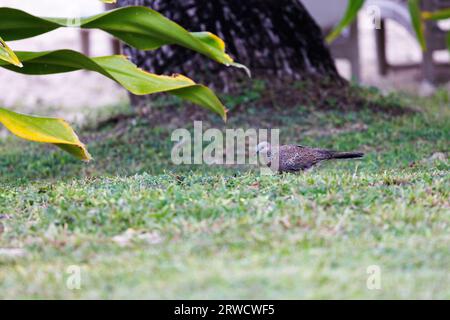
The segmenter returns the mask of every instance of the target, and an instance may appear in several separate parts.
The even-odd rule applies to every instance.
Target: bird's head
[[[259,154],[264,154],[266,155],[270,153],[271,147],[270,143],[269,143],[266,141],[259,143],[256,148],[256,153]]]

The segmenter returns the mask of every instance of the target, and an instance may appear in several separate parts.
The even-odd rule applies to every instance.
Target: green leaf
[[[197,33],[191,33],[179,25],[151,9],[139,6],[131,6],[117,9],[94,16],[80,19],[80,27],[87,29],[100,29],[118,38],[131,46],[141,50],[152,50],[157,49],[164,45],[179,45],[200,53],[220,63],[231,66],[246,68],[235,62],[225,51],[225,45],[219,37],[207,32]],[[0,8],[0,33],[6,41],[23,39],[43,34],[61,27],[70,27],[66,19],[56,18],[43,18],[37,17],[20,10],[11,8]]]
[[[208,88],[202,85],[199,85],[190,79],[181,75],[167,76],[155,75],[138,68],[123,56],[110,56],[91,58],[72,50],[56,50],[58,51],[40,52],[15,52],[23,64],[23,68],[19,68],[0,60],[0,66],[19,73],[31,75],[43,75],[68,72],[84,69],[99,73],[115,81],[134,94],[139,95],[144,95],[162,92],[166,92],[192,102],[219,114],[225,121],[226,117],[226,109],[214,93]]]
[[[413,27],[420,45],[423,51],[426,51],[427,48],[424,34],[425,30],[425,25],[423,20],[422,19],[421,11],[420,6],[420,0],[408,0],[408,5]]]
[[[349,0],[347,8],[345,13],[343,17],[336,27],[332,30],[330,34],[326,37],[326,41],[329,43],[333,42],[342,32],[342,31],[354,21],[359,11],[362,7],[365,1],[366,0]]]
[[[446,41],[447,39],[446,43],[447,41],[447,46],[450,52],[450,32],[448,32],[447,34]]]
[[[18,58],[15,54],[7,45],[3,40],[4,39],[0,38],[0,60],[2,60],[12,64],[19,67],[22,67],[22,64]]]
[[[445,8],[447,9],[436,10],[438,11],[430,12],[426,11],[422,12],[422,18],[426,20],[442,20],[449,19],[450,17],[450,8]]]
[[[55,145],[79,159],[86,161],[91,160],[91,157],[84,144],[80,142],[79,138],[67,122],[61,119],[30,116],[13,112],[4,108],[0,108],[0,122],[10,131],[17,136],[24,139],[36,142],[47,143]]]

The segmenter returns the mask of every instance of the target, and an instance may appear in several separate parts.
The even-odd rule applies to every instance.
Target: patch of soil
[[[274,83],[265,80],[265,85],[256,90],[251,89],[251,83],[242,84],[241,89],[229,95],[231,96],[244,97],[240,102],[233,106],[229,112],[229,116],[232,117],[234,113],[240,113],[245,112],[246,108],[251,105],[279,112],[280,110],[289,112],[289,109],[301,106],[314,110],[320,110],[357,111],[365,109],[375,112],[379,112],[393,116],[403,115],[409,113],[417,112],[418,111],[406,107],[397,99],[388,96],[384,96],[377,90],[373,88],[370,89],[354,86],[347,82],[338,82],[329,80],[317,79],[312,79],[308,81],[301,81],[285,83],[280,82]],[[190,120],[202,118],[209,112],[194,106],[180,109],[178,106],[169,106],[161,110],[150,108],[149,115],[158,119],[162,118],[170,121],[169,118],[177,117]],[[245,100],[246,95],[251,96]],[[256,94],[257,98],[251,99]]]
[[[412,110],[402,105],[400,101],[384,95],[376,88],[366,88],[353,85],[346,81],[337,81],[320,78],[314,79],[314,78],[307,81],[300,81],[292,83],[278,83],[264,91],[261,101],[264,105],[281,105],[287,107],[294,107],[300,105],[310,107],[317,110],[357,111],[364,109],[368,109],[374,112],[378,112],[387,113],[391,115],[401,115],[412,112]]]

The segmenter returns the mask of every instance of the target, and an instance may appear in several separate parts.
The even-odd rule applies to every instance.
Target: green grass
[[[227,127],[246,126],[256,123],[261,127],[275,126],[281,128],[281,141],[347,150],[356,149],[368,152],[364,161],[331,162],[303,175],[261,176],[257,168],[240,167],[174,166],[170,163],[170,126],[134,118],[123,130],[113,126],[100,130],[84,128],[80,130],[89,140],[89,149],[96,160],[89,164],[80,163],[54,148],[21,141],[13,137],[0,140],[0,222],[6,230],[0,235],[0,248],[20,248],[22,255],[0,254],[0,298],[368,298],[450,298],[450,246],[449,165],[447,159],[432,159],[432,154],[449,151],[450,126],[448,93],[440,92],[430,99],[383,97],[384,102],[419,107],[420,112],[396,117],[364,110],[358,112],[316,111],[300,106],[291,110],[263,111],[257,100],[243,112],[233,115]],[[81,266],[81,289],[72,291],[66,287],[67,268],[72,265]],[[367,270],[372,264],[381,267],[381,290],[367,290]],[[136,230],[129,242],[119,243],[113,239],[131,229]],[[221,125],[218,119],[211,117],[211,125]],[[350,129],[357,122],[363,130]]]

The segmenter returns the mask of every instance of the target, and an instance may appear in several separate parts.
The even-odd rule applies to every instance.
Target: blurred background
[[[336,60],[339,73],[346,78],[370,86],[375,86],[384,91],[400,90],[425,95],[432,94],[436,86],[443,86],[450,89],[448,68],[449,52],[445,47],[428,53],[433,61],[442,65],[430,71],[424,64],[427,58],[423,59],[421,50],[409,25],[409,18],[405,1],[386,0],[369,2],[359,15],[357,23],[344,33],[331,47]],[[13,73],[2,69],[0,73],[0,87],[5,88],[12,87],[16,90],[4,90],[0,99],[1,106],[16,108],[24,112],[35,112],[41,106],[46,106],[46,110],[51,109],[53,116],[63,116],[72,121],[83,122],[81,108],[97,108],[127,101],[127,93],[113,82],[97,74],[80,71],[66,74],[41,77],[35,76],[31,77]],[[110,37],[103,32],[94,30],[83,33],[78,28],[57,30],[36,38],[8,43],[15,50],[40,51],[63,48],[69,48],[87,53],[93,56],[112,54],[115,49]],[[25,10],[36,15],[60,17],[78,17],[96,14],[104,11],[106,6],[99,1],[87,0],[68,1],[56,0],[0,0],[0,5]],[[347,0],[326,1],[304,0],[303,3],[324,31],[328,32],[341,18],[345,10]],[[450,30],[449,20],[439,23],[439,29]],[[374,20],[381,6],[383,19],[379,22]],[[374,30],[374,23],[381,23],[382,30]],[[438,78],[437,71],[441,73]],[[331,2],[334,8],[330,8]]]

